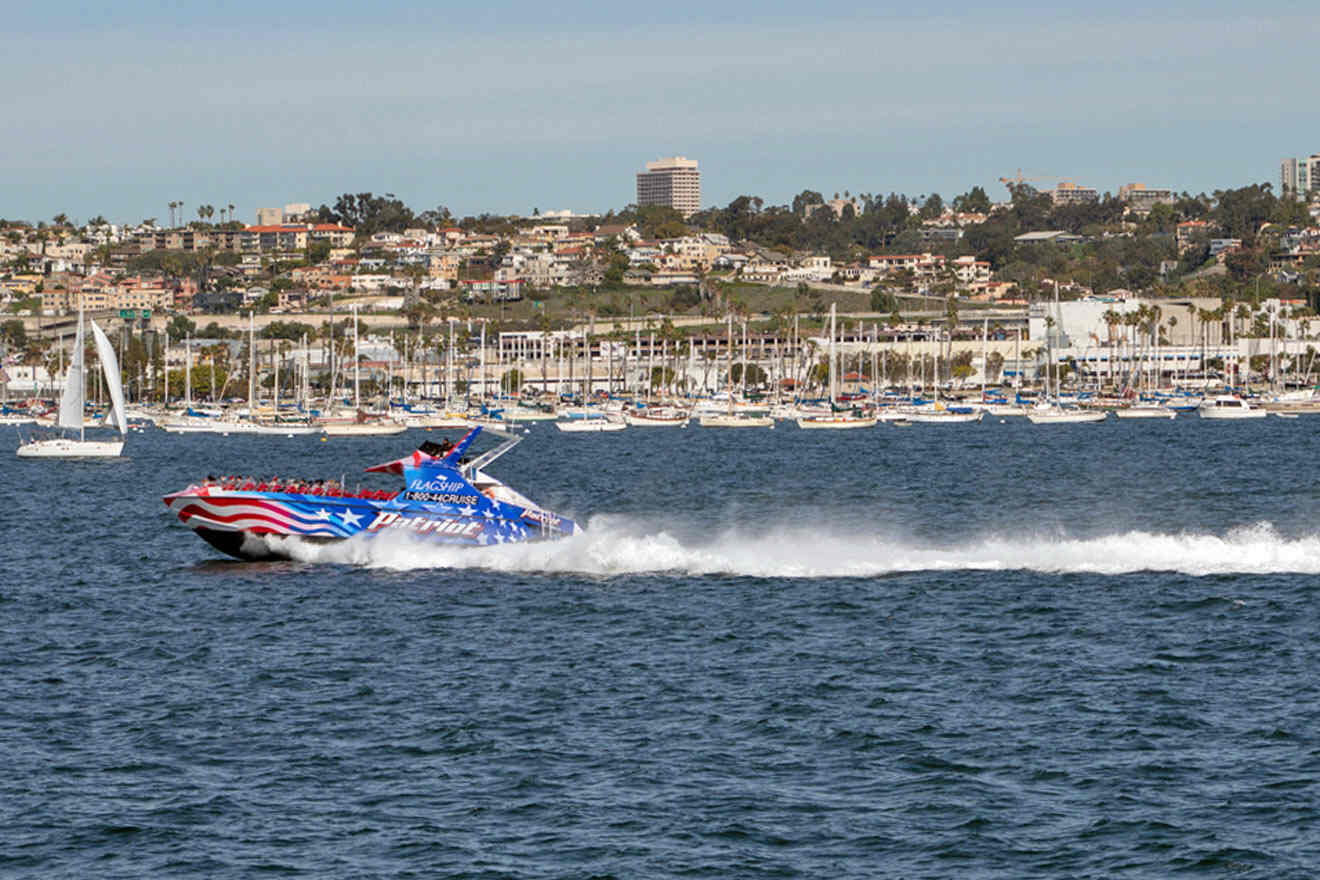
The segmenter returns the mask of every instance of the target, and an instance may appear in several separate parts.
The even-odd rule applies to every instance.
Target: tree
[[[1271,191],[1271,183],[1261,183],[1235,189],[1214,192],[1215,206],[1211,214],[1229,237],[1241,239],[1246,247],[1253,247],[1259,228],[1276,214],[1276,200]]]
[[[796,215],[801,215],[805,213],[805,209],[811,205],[823,205],[825,201],[822,195],[818,192],[808,190],[804,190],[792,199],[791,208],[792,212]]]
[[[175,314],[166,325],[166,331],[172,339],[180,339],[190,335],[196,335],[197,326],[195,322],[181,314]]]
[[[357,194],[345,193],[337,198],[333,208],[323,205],[315,212],[321,222],[339,223],[352,227],[360,237],[368,237],[376,232],[385,231],[399,232],[416,224],[417,220],[411,209],[391,193],[376,197],[371,191]]]
[[[524,376],[521,370],[515,369],[510,369],[503,374],[500,380],[500,388],[503,393],[513,393],[518,391],[523,387],[524,381]]]
[[[991,201],[983,188],[975,185],[970,191],[954,198],[953,203],[954,212],[988,214],[991,209]]]
[[[944,210],[944,201],[938,193],[932,193],[925,201],[922,205],[920,211],[920,217],[924,220],[936,219],[942,215]]]
[[[332,247],[329,241],[322,240],[315,240],[308,243],[305,253],[307,262],[311,265],[317,265],[325,262],[329,257]]]

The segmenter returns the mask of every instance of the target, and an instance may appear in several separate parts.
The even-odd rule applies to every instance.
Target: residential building
[[[1098,201],[1098,192],[1093,188],[1080,186],[1069,181],[1060,181],[1051,193],[1054,206],[1085,203]]]
[[[1175,199],[1172,189],[1155,189],[1147,188],[1143,183],[1133,183],[1120,186],[1118,193],[1119,199],[1127,204],[1130,212],[1144,217],[1157,204],[1173,205]]]
[[[700,174],[697,161],[678,156],[646,163],[646,171],[636,174],[637,206],[641,207],[657,205],[675,208],[685,219],[700,209]]]
[[[1281,161],[1280,191],[1282,195],[1305,196],[1320,188],[1320,153],[1315,153],[1306,158],[1287,158]]]

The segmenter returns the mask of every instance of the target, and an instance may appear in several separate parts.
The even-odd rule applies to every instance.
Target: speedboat
[[[583,531],[573,520],[544,509],[484,471],[485,467],[514,447],[522,437],[476,426],[455,444],[442,446],[428,441],[407,457],[366,468],[367,472],[396,474],[403,478],[404,488],[396,491],[364,489],[349,491],[331,482],[222,480],[211,478],[163,497],[164,504],[208,543],[225,553],[243,560],[294,558],[288,538],[320,543],[400,532],[437,544],[479,547],[562,538]],[[501,444],[470,459],[466,453],[483,432],[501,438]]]

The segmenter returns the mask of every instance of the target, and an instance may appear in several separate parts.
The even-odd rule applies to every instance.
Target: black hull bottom
[[[259,535],[252,535],[246,532],[200,528],[195,528],[196,533],[215,548],[232,557],[245,561],[293,560],[293,557]],[[310,542],[323,543],[343,539],[299,536],[299,540]]]

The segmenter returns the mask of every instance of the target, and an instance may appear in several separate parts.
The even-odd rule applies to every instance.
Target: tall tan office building
[[[638,207],[661,205],[675,208],[686,218],[700,209],[700,174],[697,161],[678,156],[646,163],[646,171],[636,174]]]

